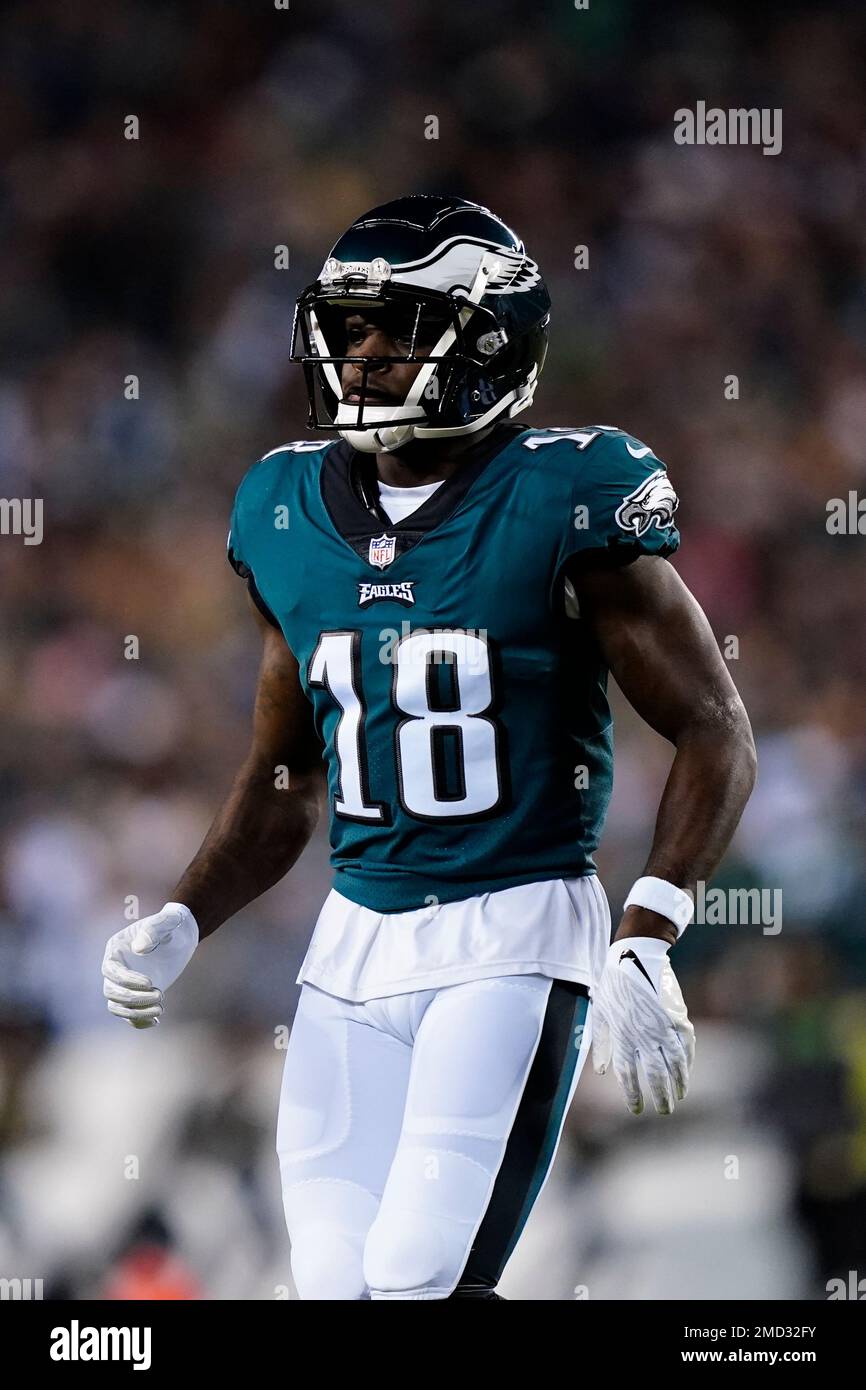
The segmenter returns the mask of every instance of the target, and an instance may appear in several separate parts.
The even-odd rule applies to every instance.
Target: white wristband
[[[624,908],[635,905],[657,912],[671,921],[680,937],[693,918],[694,904],[691,894],[664,879],[651,876],[645,876],[638,879],[632,887],[626,899]]]

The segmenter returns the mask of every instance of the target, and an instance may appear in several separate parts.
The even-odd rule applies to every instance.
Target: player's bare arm
[[[297,662],[280,631],[267,621],[250,600],[250,605],[263,636],[263,648],[255,698],[251,746],[226,799],[215,818],[202,845],[175,889],[173,900],[186,904],[197,920],[201,938],[211,934],[222,923],[279,881],[292,867],[309,840],[317,823],[323,782],[322,748],[314,727],[312,708],[301,687]]]
[[[630,703],[648,724],[675,746],[676,752],[660,806],[652,847],[643,874],[631,891],[603,971],[594,988],[593,1061],[599,1074],[613,1066],[630,1110],[637,1115],[644,1109],[643,1075],[657,1112],[669,1115],[686,1094],[695,1051],[695,1034],[667,953],[691,918],[693,908],[685,890],[714,870],[727,847],[752,788],[756,770],[755,748],[747,715],[723,661],[704,613],[672,567],[659,556],[644,556],[623,567],[586,563],[571,576],[582,617],[589,623],[605,661]]]
[[[756,753],[749,720],[702,609],[672,566],[659,557],[644,556],[624,567],[588,566],[572,576],[583,617],[590,622],[608,667],[631,705],[652,728],[675,745],[676,753],[659,809],[652,847],[643,872],[687,889],[713,873],[726,850],[752,790],[756,773]],[[678,937],[671,920],[647,908],[632,906],[626,909],[615,936],[658,936],[673,944]]]
[[[256,692],[250,750],[200,848],[162,911],[126,926],[108,940],[103,961],[104,992],[109,1010],[139,1029],[157,1024],[164,1008],[164,992],[184,970],[200,940],[282,878],[297,860],[316,826],[323,776],[321,747],[315,731],[311,707],[301,688],[297,662],[281,632],[265,619],[250,598],[250,606],[264,638]]]

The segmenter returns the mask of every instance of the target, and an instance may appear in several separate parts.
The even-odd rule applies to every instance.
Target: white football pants
[[[566,1114],[590,1043],[588,991],[582,984],[514,974],[352,1004],[304,983],[286,1054],[278,1122],[277,1144],[294,1279],[301,1300],[490,1298],[552,1165]]]

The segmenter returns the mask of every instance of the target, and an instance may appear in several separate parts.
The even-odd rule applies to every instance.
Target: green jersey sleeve
[[[251,598],[267,621],[279,629],[280,625],[262,596],[256,583],[253,558],[246,535],[247,530],[254,531],[254,515],[250,517],[250,509],[258,506],[261,500],[257,486],[256,472],[262,473],[260,466],[265,460],[261,460],[245,474],[237,490],[231,515],[227,544],[227,559],[235,573],[246,581]]]
[[[569,439],[575,451],[570,472],[570,513],[560,552],[559,567],[578,557],[602,554],[617,563],[629,563],[641,554],[668,556],[677,550],[681,540],[674,520],[679,501],[664,464],[647,444],[611,427],[592,428],[561,435],[561,450]]]

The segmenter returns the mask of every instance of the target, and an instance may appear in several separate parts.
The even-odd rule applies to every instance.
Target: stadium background
[[[699,1037],[693,1092],[674,1122],[628,1116],[612,1078],[583,1077],[553,1175],[502,1286],[517,1298],[826,1298],[826,1279],[866,1269],[866,957],[863,928],[866,778],[863,538],[826,533],[826,500],[863,487],[866,470],[866,15],[857,7],[691,5],[474,0],[471,5],[292,0],[291,7],[122,1],[6,4],[0,22],[2,84],[0,494],[45,499],[44,543],[0,536],[0,806],[3,868],[0,943],[0,1275],[44,1279],[46,1296],[273,1298],[292,1289],[273,1141],[282,1053],[276,1044],[296,1005],[295,971],[329,879],[323,830],[291,877],[208,941],[172,994],[165,1025],[139,1036],[104,1012],[100,955],[133,893],[143,914],[159,908],[197,845],[244,749],[259,643],[223,551],[233,489],[247,466],[271,446],[305,434],[302,380],[286,359],[293,300],[341,229],[361,210],[406,191],[452,191],[488,204],[519,230],[550,281],[552,348],[531,422],[615,422],[653,444],[682,494],[679,570],[705,607],[719,640],[740,639],[732,671],[751,713],[759,746],[760,780],[717,884],[783,890],[784,928],[693,926],[675,958]],[[671,752],[617,701],[616,789],[598,866],[615,909],[642,864]],[[702,99],[709,105],[783,108],[783,152],[674,144],[673,111]],[[124,399],[124,377],[139,376],[140,400]],[[740,400],[725,400],[724,377],[739,376]],[[128,114],[140,117],[140,139],[123,139]],[[589,270],[573,268],[578,244],[589,246]],[[273,266],[278,244],[289,247],[289,269]],[[124,659],[127,636],[139,638],[139,659]],[[429,114],[439,117],[439,139],[424,138]]]

